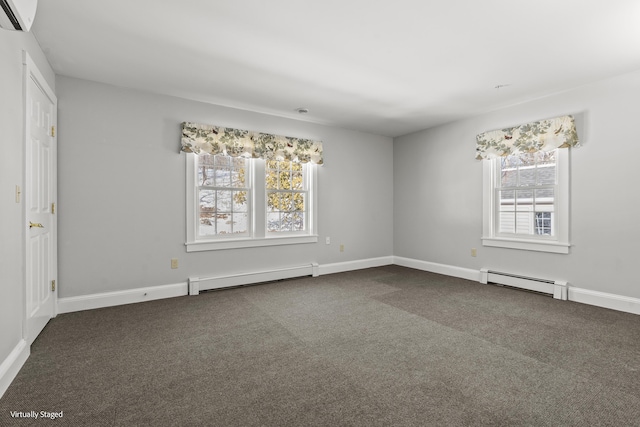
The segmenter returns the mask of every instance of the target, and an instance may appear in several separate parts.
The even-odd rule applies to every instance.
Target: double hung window
[[[484,212],[483,245],[560,253],[568,253],[569,243],[568,235],[569,179],[569,149],[556,149],[551,151],[540,151],[533,153],[519,153],[507,156],[484,160]]]
[[[204,153],[197,154],[189,153],[187,159],[187,252],[196,251],[317,242],[315,231],[316,205],[316,166],[309,163],[256,159]]]

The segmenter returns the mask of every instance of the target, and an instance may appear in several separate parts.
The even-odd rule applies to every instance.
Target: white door
[[[55,205],[56,191],[56,115],[57,99],[29,57],[25,52],[26,87],[25,172],[25,189],[24,193],[26,240],[26,306],[25,339],[30,345],[55,314],[56,295],[55,284],[57,272],[56,227]]]

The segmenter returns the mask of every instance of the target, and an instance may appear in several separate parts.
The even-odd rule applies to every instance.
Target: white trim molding
[[[387,256],[385,257],[371,258],[367,259],[320,265],[318,269],[318,275],[322,275],[331,274],[350,271],[369,268],[385,266],[394,264],[394,256]]]
[[[0,365],[0,398],[2,397],[30,355],[30,348],[24,339],[22,339]]]
[[[65,298],[59,298],[58,303],[58,313],[66,313],[99,308],[121,305],[189,295],[189,286],[188,282],[176,284],[150,287]],[[396,265],[469,280],[481,283],[482,275],[481,271],[467,268],[396,256],[381,257],[319,265],[311,263],[313,276],[332,274],[389,265]],[[640,315],[640,299],[567,286],[567,300]],[[2,386],[2,369],[6,360],[0,367],[0,386]]]
[[[184,283],[156,286],[120,291],[93,294],[74,297],[63,298],[59,298],[58,303],[58,313],[67,313],[114,306],[162,299],[188,295],[188,285],[186,281]]]
[[[206,240],[187,242],[185,244],[187,252],[209,251],[241,248],[260,247],[283,245],[314,243],[318,243],[318,235],[285,235],[285,236],[258,238],[238,238],[232,239]]]
[[[198,295],[200,291],[226,288],[286,279],[299,277],[312,276],[314,277],[318,275],[318,264],[310,263],[310,264],[288,267],[265,270],[213,276],[197,277],[190,277],[188,282],[189,286],[189,296]]]
[[[478,282],[480,281],[480,271],[471,269],[436,263],[414,259],[394,256],[394,264],[402,266],[449,276],[461,278]]]
[[[578,288],[568,287],[569,300],[576,302],[624,312],[640,315],[640,299],[636,298],[623,296],[615,294],[601,292]]]

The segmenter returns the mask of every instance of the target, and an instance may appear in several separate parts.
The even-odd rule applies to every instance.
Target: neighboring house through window
[[[540,151],[533,153],[522,153],[491,159],[484,161],[484,208],[483,245],[501,247],[560,253],[568,253],[569,243],[568,235],[569,171],[569,149],[557,149],[550,151]]]

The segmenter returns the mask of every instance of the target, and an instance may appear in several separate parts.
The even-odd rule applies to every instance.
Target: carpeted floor
[[[178,426],[640,426],[640,316],[564,301],[522,291],[477,283],[396,266],[390,266],[311,278],[304,278],[177,298],[61,315],[53,319],[33,345],[30,358],[0,401],[0,425]],[[61,412],[59,420],[12,418],[11,411]]]

